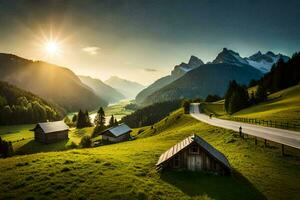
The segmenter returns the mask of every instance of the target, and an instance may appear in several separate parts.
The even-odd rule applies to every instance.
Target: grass
[[[32,154],[40,152],[59,151],[68,149],[73,148],[72,145],[73,143],[77,145],[80,143],[81,138],[85,135],[91,136],[93,131],[93,127],[85,128],[81,129],[71,128],[69,132],[69,140],[65,140],[50,144],[45,145],[45,144],[38,142],[34,140],[34,132],[30,131],[36,125],[30,124],[28,125],[18,125],[4,126],[0,126],[0,134],[1,138],[7,141],[11,141],[13,146],[14,152],[17,155]]]
[[[12,142],[15,154],[19,155],[30,154],[39,152],[58,151],[64,150],[72,148],[72,143],[79,144],[81,139],[84,135],[91,135],[93,131],[93,127],[80,129],[71,128],[69,135],[69,140],[61,141],[56,143],[45,145],[41,143],[34,141],[34,133],[30,130],[34,128],[35,124],[26,124],[23,125],[0,126],[0,135],[2,139]],[[107,124],[109,119],[112,114],[119,120],[124,116],[134,111],[123,108],[128,104],[133,102],[128,100],[123,100],[116,104],[108,106],[105,110],[107,117]],[[71,119],[74,113],[69,113],[68,116]],[[92,115],[97,111],[94,111],[90,113]],[[100,139],[101,137],[96,138],[92,140]]]
[[[239,117],[264,120],[270,120],[275,121],[282,122],[286,123],[287,122],[295,124],[300,126],[300,85],[297,85],[270,95],[269,94],[268,101],[250,107],[242,110],[232,115],[234,117]],[[218,102],[214,103],[207,103],[203,104],[204,111],[207,113],[214,113],[218,117],[230,119],[228,115],[225,113],[224,106],[224,102]]]
[[[285,150],[294,156],[281,157],[280,150],[276,146],[264,148],[262,143],[256,146],[251,139],[242,140],[234,132],[211,126],[197,121],[188,115],[184,115],[182,110],[178,110],[152,127],[143,127],[144,131],[137,135],[139,129],[135,129],[136,140],[88,149],[80,149],[57,152],[40,153],[9,158],[0,160],[0,199],[115,199],[266,199],[298,199],[300,187],[300,154],[292,149]],[[218,176],[207,174],[182,171],[173,171],[157,172],[155,166],[160,154],[184,138],[194,133],[198,134],[226,155],[234,170],[233,176]]]

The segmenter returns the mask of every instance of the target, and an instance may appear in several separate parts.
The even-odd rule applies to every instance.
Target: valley
[[[300,200],[300,28],[299,24],[300,2],[296,0],[251,1],[217,0],[213,1],[151,0],[88,0],[38,0],[0,0],[0,200]]]

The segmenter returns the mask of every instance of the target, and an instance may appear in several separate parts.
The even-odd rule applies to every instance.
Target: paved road
[[[245,123],[226,120],[215,118],[210,119],[209,116],[200,113],[199,108],[199,103],[192,103],[191,106],[190,110],[191,116],[195,118],[196,119],[214,126],[220,127],[233,130],[239,132],[239,127],[242,127],[242,132],[247,134],[250,135],[265,139],[278,143],[293,147],[299,149],[300,149],[300,132],[281,129],[261,126],[250,124]]]

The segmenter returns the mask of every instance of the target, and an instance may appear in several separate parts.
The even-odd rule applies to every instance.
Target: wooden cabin
[[[34,134],[35,140],[44,143],[52,143],[60,140],[64,140],[68,139],[68,135],[69,127],[62,121],[54,121],[56,122],[52,122],[38,123],[32,131],[34,131]]]
[[[124,123],[117,126],[110,128],[106,130],[99,134],[102,135],[102,140],[105,140],[111,142],[118,142],[127,141],[129,140],[131,136],[130,137],[131,128],[126,125]]]
[[[212,172],[224,175],[225,174],[230,174],[231,170],[230,164],[225,156],[211,145],[204,140],[200,137],[196,135],[191,136],[186,138],[172,147],[161,155],[156,165],[158,168],[169,169],[177,169],[195,171],[203,171]]]

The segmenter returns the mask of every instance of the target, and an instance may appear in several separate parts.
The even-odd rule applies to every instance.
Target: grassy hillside
[[[237,117],[250,118],[254,118],[264,120],[274,120],[276,121],[294,123],[300,125],[300,85],[296,85],[287,89],[277,92],[268,96],[269,101],[258,104],[242,110],[232,115],[232,116]],[[206,113],[213,113],[220,117],[227,118],[228,117],[224,110],[224,102],[220,101],[215,103],[204,103],[203,108]]]
[[[71,150],[62,152],[52,152],[8,158],[0,161],[0,199],[14,198],[29,199],[39,198],[48,199],[133,199],[262,199],[297,199],[300,188],[300,157],[299,152],[292,152],[289,148],[286,152],[294,155],[286,157],[280,156],[280,151],[277,147],[265,148],[261,145],[255,146],[252,140],[242,140],[231,131],[213,127],[197,121],[187,115],[182,115],[182,110],[178,110],[152,127],[144,127],[144,132],[140,134],[136,140],[117,144],[88,149]],[[235,171],[232,176],[218,176],[207,174],[182,171],[177,172],[173,171],[160,173],[156,171],[155,166],[160,154],[179,141],[194,133],[198,134],[226,155]]]
[[[11,141],[13,146],[14,152],[17,155],[32,154],[40,152],[60,151],[72,148],[72,143],[78,145],[81,138],[85,135],[91,135],[93,130],[92,127],[80,129],[71,128],[69,135],[69,140],[65,140],[51,144],[46,145],[42,143],[34,141],[34,134],[31,130],[36,125],[32,124],[27,124],[25,125],[4,126],[0,126],[0,134],[1,138],[7,141]]]
[[[250,107],[242,110],[236,113],[235,116],[241,117],[254,118],[274,120],[283,121],[287,121],[295,123],[300,124],[300,85],[297,85],[270,95],[269,96],[269,101],[259,104],[260,105]]]

